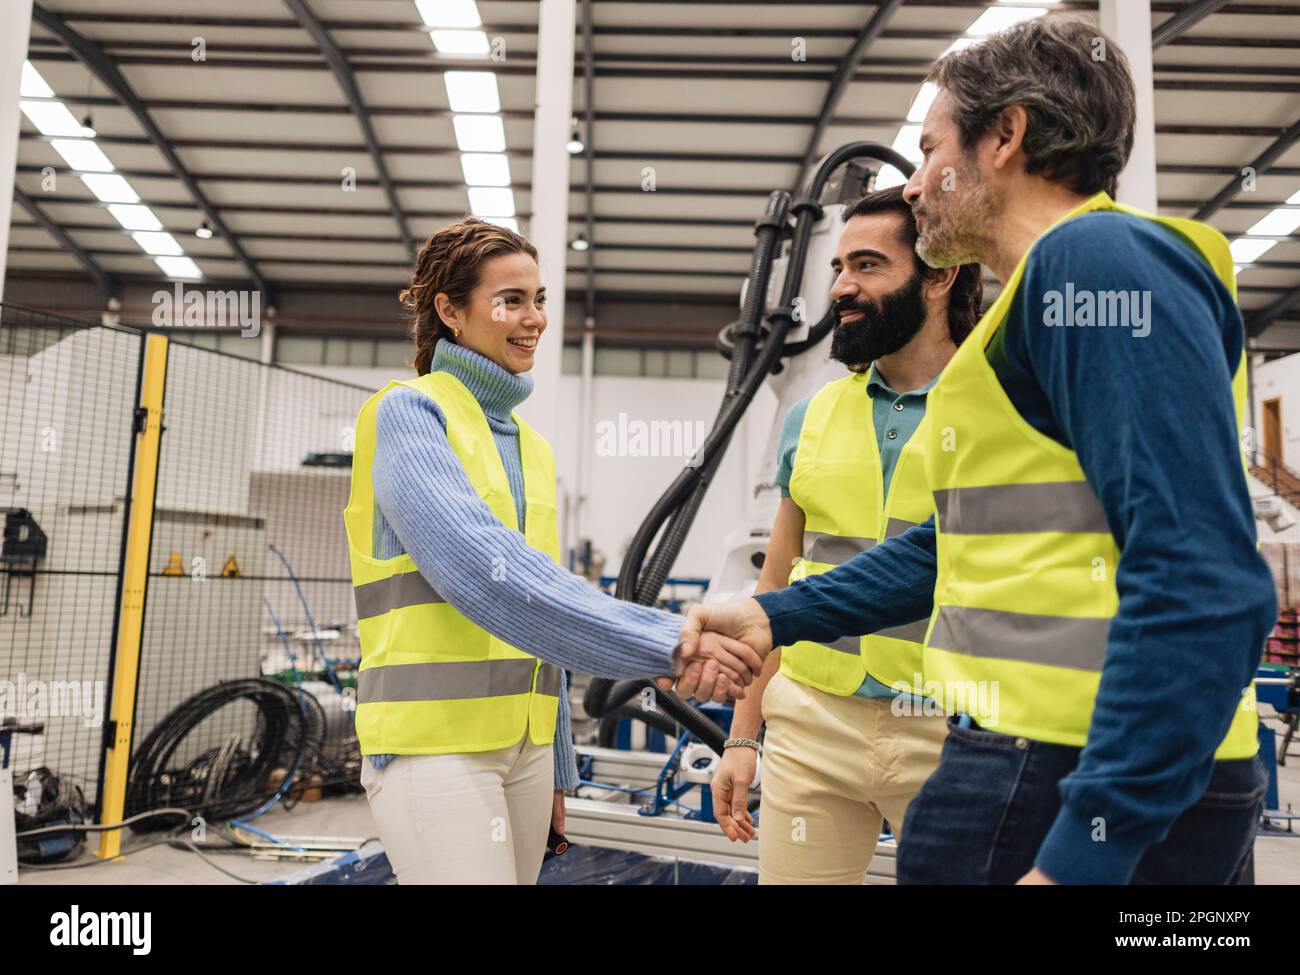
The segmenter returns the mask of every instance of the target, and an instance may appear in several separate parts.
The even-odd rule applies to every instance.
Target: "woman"
[[[363,755],[362,782],[399,883],[535,883],[551,826],[563,832],[565,790],[578,786],[563,668],[616,678],[655,676],[666,689],[677,676],[679,692],[714,698],[740,697],[762,661],[743,645],[717,637],[687,659],[678,647],[681,618],[651,608],[613,600],[558,566],[554,459],[547,441],[511,411],[532,392],[531,367],[547,321],[535,247],[509,230],[470,217],[434,234],[420,250],[410,286],[400,297],[413,316],[416,380],[391,383],[365,403],[357,422],[351,494],[345,514],[361,639],[356,725]]]

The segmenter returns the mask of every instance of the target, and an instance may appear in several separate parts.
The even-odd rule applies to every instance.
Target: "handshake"
[[[673,654],[674,664],[673,676],[656,678],[657,685],[664,690],[675,690],[678,695],[721,703],[728,699],[743,700],[745,688],[762,672],[764,660],[773,647],[768,618],[758,602],[752,598],[737,603],[698,605],[691,609],[681,629],[680,641]]]

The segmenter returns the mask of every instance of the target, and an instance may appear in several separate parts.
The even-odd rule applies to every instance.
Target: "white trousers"
[[[435,755],[398,755],[382,770],[375,770],[368,757],[363,757],[361,779],[382,842],[399,884],[534,884],[537,880],[548,840],[554,793],[554,765],[552,745],[534,745],[526,734],[519,744],[488,752]]]

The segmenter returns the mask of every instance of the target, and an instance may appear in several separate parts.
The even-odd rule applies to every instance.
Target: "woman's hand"
[[[563,790],[556,789],[554,793],[551,823],[552,829],[559,835],[564,835],[565,823],[565,795]]]
[[[710,783],[715,820],[728,839],[746,843],[757,834],[751,814],[748,810],[749,790],[756,775],[757,763],[757,754],[752,748],[740,746],[726,749]]]

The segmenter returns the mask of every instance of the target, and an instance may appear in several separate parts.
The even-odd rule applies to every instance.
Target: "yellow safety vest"
[[[1026,267],[1027,252],[997,299],[946,368],[929,397],[925,462],[937,524],[937,574],[934,611],[924,650],[924,676],[966,703],[961,708],[990,730],[1081,748],[1086,742],[1118,597],[1114,577],[1120,554],[1097,497],[1087,482],[1075,452],[1033,428],[1014,408],[987,359],[985,349],[1007,317]],[[1233,260],[1224,236],[1198,221],[1160,217],[1118,204],[1101,192],[1057,223],[1097,210],[1116,210],[1157,222],[1193,244],[1236,298]],[[1246,758],[1257,751],[1257,716],[1253,686],[1246,688],[1217,759]],[[1245,415],[1245,354],[1232,382],[1239,427]],[[1139,341],[1119,334],[1061,337],[1081,341]]]
[[[791,582],[827,571],[928,518],[933,510],[922,455],[928,414],[900,453],[886,498],[883,491],[883,475],[866,373],[856,373],[828,383],[811,398],[801,428],[790,480],[790,497],[804,512],[803,556],[788,575]],[[891,687],[902,682],[918,693],[917,680],[921,672],[922,646],[928,618],[871,635],[845,637],[829,645],[804,640],[782,649],[780,670],[788,677],[840,697],[854,694],[868,674]]]
[[[374,557],[375,500],[372,471],[376,441],[375,424],[379,401],[392,388],[405,385],[435,400],[445,416],[448,439],[478,495],[504,525],[517,531],[518,517],[505,470],[483,411],[470,391],[452,374],[437,371],[409,381],[393,381],[365,402],[357,419],[350,498],[344,513],[358,619],[361,655],[354,722],[363,754],[437,754],[496,750],[519,742],[527,728],[534,744],[553,742],[563,672],[492,635],[439,596],[407,553],[383,559]],[[525,536],[528,544],[559,562],[554,457],[548,442],[517,415],[525,492]],[[502,612],[523,612],[526,607],[502,607]],[[466,558],[483,557],[467,551]]]

